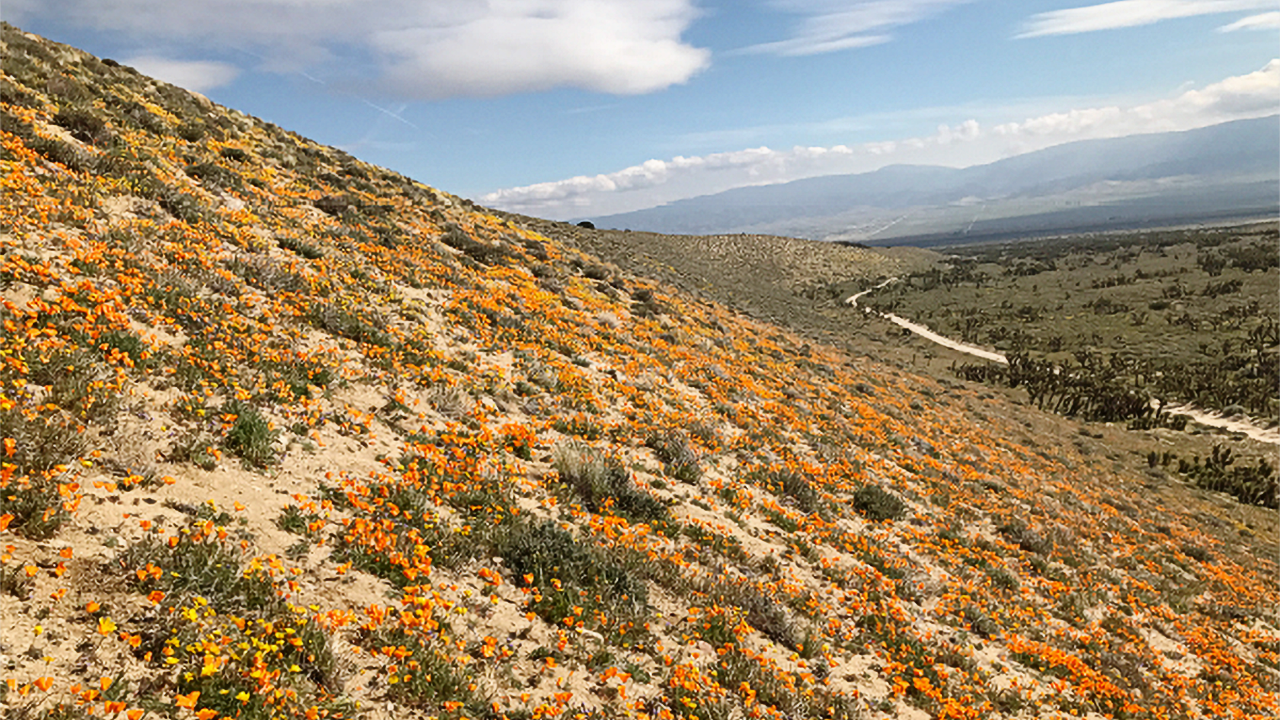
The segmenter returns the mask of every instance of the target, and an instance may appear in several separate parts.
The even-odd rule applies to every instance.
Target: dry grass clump
[[[690,444],[688,437],[681,430],[668,429],[650,435],[645,444],[652,449],[663,464],[667,475],[681,482],[688,483],[696,483],[702,475],[697,452]]]
[[[669,513],[665,505],[633,484],[628,470],[619,458],[607,455],[580,441],[569,441],[556,447],[553,457],[553,464],[561,479],[569,485],[587,508],[593,512],[611,512],[638,522],[653,522],[668,519]]]

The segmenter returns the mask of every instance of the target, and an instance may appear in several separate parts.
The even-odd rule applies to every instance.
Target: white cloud
[[[972,118],[953,125],[943,124],[929,136],[885,140],[853,146],[809,147],[776,150],[764,147],[668,160],[655,159],[615,172],[495,191],[480,198],[483,204],[542,217],[567,218],[625,212],[742,186],[777,183],[821,175],[868,172],[890,164],[931,164],[959,167],[981,164],[1075,140],[1116,137],[1141,133],[1186,130],[1232,120],[1280,113],[1280,58],[1258,70],[1152,102],[1067,109],[985,126]]]
[[[492,95],[569,87],[616,94],[647,93],[686,81],[709,64],[709,51],[685,43],[680,37],[699,15],[693,0],[423,0],[205,0],[201,3],[166,0],[10,0],[6,9],[16,23],[28,16],[54,17],[98,29],[116,31],[153,47],[157,36],[180,46],[240,50],[263,57],[266,70],[305,72],[321,67],[364,87],[376,76],[381,90],[405,98]]]
[[[893,40],[888,30],[920,21],[971,0],[858,0],[853,2],[834,0],[774,0],[768,3],[781,12],[801,15],[802,19],[790,37],[784,40],[759,44],[744,48],[741,52],[775,54],[785,56],[811,55],[881,44]]]
[[[134,68],[144,74],[186,89],[197,92],[204,92],[210,89],[230,84],[240,72],[237,68],[227,63],[212,61],[188,61],[146,55],[129,58],[120,62]]]
[[[1247,75],[1231,77],[1210,85],[1201,90],[1189,90],[1174,100],[1149,106],[1156,112],[1167,113],[1166,117],[1175,117],[1180,114],[1184,117],[1209,120],[1215,122],[1246,116],[1256,116],[1280,112],[1280,59],[1273,59],[1263,68]]]
[[[1230,32],[1240,30],[1273,30],[1280,29],[1280,11],[1273,11],[1245,17],[1237,21],[1218,28],[1219,32]]]
[[[686,197],[713,193],[740,186],[769,184],[820,175],[865,171],[894,162],[915,162],[923,160],[929,151],[945,146],[957,148],[976,139],[981,133],[977,121],[969,120],[954,127],[940,126],[936,134],[926,137],[857,146],[838,145],[830,147],[798,146],[784,151],[763,147],[692,157],[678,156],[670,160],[652,159],[614,173],[575,177],[569,179],[495,191],[482,197],[480,202],[497,208],[549,217],[573,217],[588,214],[609,214],[643,208]]]
[[[494,0],[486,9],[448,23],[423,23],[410,28],[380,31],[373,36],[373,44],[391,63],[388,82],[397,89],[422,97],[453,95],[494,95],[569,86],[622,95],[652,92],[684,81],[707,66],[710,52],[681,43],[679,37],[694,17],[693,9],[684,1],[647,2],[570,0],[566,1]]]
[[[1023,38],[1081,33],[1151,24],[1166,20],[1204,15],[1274,8],[1275,0],[1120,0],[1114,2],[1040,13],[1031,17],[1017,37]]]

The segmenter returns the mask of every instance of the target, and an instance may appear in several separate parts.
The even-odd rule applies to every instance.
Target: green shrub
[[[644,581],[631,575],[622,565],[602,551],[578,541],[569,533],[551,521],[516,522],[498,550],[505,566],[522,586],[527,582],[536,589],[528,608],[551,623],[560,624],[567,618],[574,617],[585,623],[599,622],[593,610],[599,610],[606,620],[597,627],[616,636],[625,637],[643,630],[632,624],[648,603],[648,592]],[[575,606],[586,609],[580,616],[574,610]]]
[[[165,605],[169,607],[179,607],[196,597],[203,598],[213,606],[259,616],[279,610],[281,603],[266,569],[245,573],[240,566],[241,554],[229,542],[219,539],[215,533],[205,533],[198,521],[193,525],[172,536],[176,541],[172,544],[158,537],[148,535],[127,550],[119,562],[129,571],[124,575],[139,592],[158,590],[166,593]]]
[[[251,285],[272,294],[284,292],[300,292],[308,289],[307,280],[284,263],[272,258],[257,256],[245,256],[241,258],[231,258],[226,263],[226,268],[242,278]],[[326,310],[314,309],[312,319],[320,327],[325,327],[319,323],[330,322],[336,327],[340,327],[339,318]]]
[[[999,625],[977,606],[970,604],[962,608],[960,615],[971,631],[983,638],[988,639],[1000,633]]]
[[[295,505],[288,505],[276,519],[276,526],[288,532],[310,538],[318,538],[318,533],[310,528],[312,524],[320,519],[319,515],[313,512],[305,512]]]
[[[315,326],[330,333],[362,343],[390,348],[394,343],[393,338],[386,332],[348,309],[331,303],[318,303],[313,307],[310,319]]]
[[[592,417],[583,413],[577,413],[569,418],[557,417],[552,422],[553,428],[559,432],[589,441],[598,440],[604,433],[604,428]]]
[[[13,515],[8,529],[18,534],[33,539],[45,539],[53,536],[62,525],[70,519],[70,515],[64,510],[57,482],[46,478],[22,478],[9,480],[0,486],[0,515]]]
[[[77,351],[56,351],[46,355],[31,351],[23,359],[27,367],[26,381],[29,387],[43,386],[46,401],[41,408],[33,408],[30,395],[19,394],[14,404],[0,407],[0,438],[6,442],[1,458],[7,470],[0,484],[0,515],[13,515],[9,528],[18,533],[31,538],[48,538],[69,518],[60,488],[65,469],[87,449],[83,423],[113,421],[120,398],[108,387],[101,363],[88,354]]]
[[[198,199],[188,194],[170,187],[166,186],[159,190],[160,196],[156,199],[160,207],[176,219],[191,224],[198,222],[201,218],[201,207]]]
[[[35,578],[27,574],[22,564],[15,563],[7,569],[0,567],[0,595],[8,595],[23,601],[29,600],[34,590]],[[0,702],[5,698],[0,692]]]
[[[764,508],[762,512],[766,519],[773,524],[788,533],[796,532],[799,528],[799,524],[784,514],[769,508]]]
[[[0,102],[10,105],[28,107],[37,107],[39,103],[37,99],[34,95],[19,87],[6,78],[0,81]],[[10,127],[6,124],[4,128],[6,132],[11,132]]]
[[[149,348],[142,339],[130,332],[122,330],[114,330],[99,335],[99,350],[104,351],[115,350],[129,357],[134,366],[140,368],[145,366],[149,358]]]
[[[336,375],[331,368],[299,358],[289,361],[264,363],[263,371],[269,391],[266,395],[271,401],[292,402],[297,399],[311,397],[312,388],[326,388],[336,380]]]
[[[140,593],[159,591],[165,595],[158,600],[161,612],[141,620],[140,644],[134,652],[139,658],[166,655],[174,664],[173,688],[180,694],[199,692],[199,708],[249,720],[268,720],[285,707],[304,708],[312,705],[332,711],[349,711],[348,703],[333,698],[342,689],[342,663],[334,653],[327,634],[315,620],[283,601],[266,568],[242,568],[242,556],[210,521],[197,519],[167,540],[150,535],[130,547],[117,562],[124,566],[126,581]],[[204,665],[204,653],[192,651],[211,630],[233,646],[258,648],[258,652],[245,655],[230,652],[227,663],[212,669]],[[265,666],[268,671],[284,671],[281,682],[291,693],[284,704],[269,695],[258,695],[255,677]],[[199,508],[197,515],[212,515],[213,508]],[[183,648],[188,652],[174,653],[174,648]],[[197,615],[193,608],[206,608]]]
[[[510,250],[501,244],[489,244],[475,240],[460,227],[450,222],[440,240],[447,245],[463,252],[468,256],[481,263],[489,265],[497,264],[508,258],[512,254]]]
[[[327,195],[320,198],[314,202],[315,207],[325,213],[333,217],[340,217],[350,208],[351,204],[350,200],[344,196],[336,195]]]
[[[29,148],[52,162],[62,165],[69,170],[80,172],[94,168],[94,158],[90,155],[72,144],[55,139],[36,136],[27,142]]]
[[[8,409],[0,408],[0,437],[14,441],[12,455],[6,449],[4,462],[14,467],[13,477],[31,476],[38,477],[57,475],[56,467],[68,464],[81,455],[86,448],[86,442],[73,422],[57,414],[44,414],[28,417],[21,406],[16,405]]]
[[[718,688],[715,692],[672,678],[660,683],[663,689],[659,700],[663,706],[671,708],[676,718],[727,718],[748,717],[764,708],[771,715],[790,718],[830,718],[834,720],[852,720],[865,716],[853,699],[817,685],[823,663],[814,663],[814,677],[806,678],[802,675],[770,668],[755,655],[740,648],[729,648],[717,656],[711,670]],[[740,688],[750,689],[750,695],[744,695]]]
[[[189,462],[206,471],[211,471],[217,467],[217,458],[213,451],[214,439],[206,433],[194,430],[185,433],[178,437],[169,448],[167,452],[167,459],[173,462]]]
[[[244,181],[237,173],[212,162],[205,162],[186,166],[183,171],[189,176],[199,181],[206,187],[214,190],[225,189],[240,191],[244,191]]]
[[[992,567],[988,567],[983,569],[990,578],[994,586],[1005,590],[1016,591],[1020,586],[1018,578],[1013,574],[1008,571],[1001,568]]]
[[[798,509],[807,514],[814,513],[822,507],[821,497],[810,479],[800,472],[784,469],[775,469],[768,472],[764,477],[765,482],[771,490],[791,500]]]
[[[633,308],[633,312],[636,316],[644,318],[654,318],[663,313],[665,308],[662,305],[655,297],[652,291],[646,288],[638,288],[632,291],[632,296],[634,303]]]
[[[617,457],[609,456],[581,442],[569,441],[555,448],[553,463],[562,480],[573,490],[589,510],[597,513],[610,509],[633,521],[664,521],[669,515],[667,508],[658,500],[634,486],[625,465]]]
[[[743,617],[748,624],[778,644],[796,651],[802,644],[795,625],[785,608],[749,580],[743,579],[704,579],[695,580],[692,587],[697,595],[706,596],[705,605],[733,606],[746,613]],[[688,591],[687,578],[683,578],[686,583],[684,592]]]
[[[196,121],[194,122],[184,122],[178,127],[177,134],[183,139],[189,142],[198,142],[206,136],[207,132],[206,126],[202,123]]]
[[[875,521],[898,520],[906,514],[906,505],[899,498],[875,485],[864,485],[855,492],[853,499],[853,506],[861,514],[868,519]]]
[[[387,695],[397,702],[416,708],[439,709],[444,702],[464,702],[462,715],[450,713],[444,717],[490,717],[490,707],[474,693],[475,679],[466,672],[465,667],[454,662],[444,649],[435,647],[429,639],[401,628],[379,630],[371,636],[368,645],[374,651],[391,649],[404,658],[397,665],[397,682],[387,685]]]
[[[278,433],[271,428],[270,424],[253,405],[238,400],[234,400],[224,405],[221,412],[226,416],[234,416],[231,427],[223,441],[224,446],[252,466],[263,468],[270,464],[275,458],[273,444]]]
[[[1052,541],[1040,535],[1023,522],[1018,520],[1013,520],[997,526],[997,531],[1010,542],[1016,544],[1024,551],[1047,556],[1052,552],[1054,545]]]
[[[55,124],[69,131],[73,137],[84,142],[95,144],[106,144],[111,138],[111,134],[102,118],[96,115],[91,109],[73,105],[61,107],[52,119]]]
[[[306,243],[296,238],[286,236],[278,239],[277,243],[279,247],[290,250],[295,253],[307,259],[318,259],[324,256],[323,251],[318,247],[314,245]]]
[[[1207,550],[1201,547],[1189,544],[1183,544],[1181,550],[1184,554],[1202,563],[1207,563],[1211,561],[1212,557]]]
[[[111,96],[107,100],[108,107],[114,107],[119,117],[127,122],[155,135],[165,135],[169,133],[169,126],[163,119],[153,113],[140,103],[122,100],[115,96]]]

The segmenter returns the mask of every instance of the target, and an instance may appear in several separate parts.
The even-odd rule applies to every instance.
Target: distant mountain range
[[[781,184],[747,187],[673,202],[659,207],[591,219],[599,227],[682,234],[763,233],[829,240],[938,244],[1021,233],[1040,234],[1067,230],[1116,228],[1280,213],[1280,114],[1257,119],[1235,121],[1193,130],[1073,142],[962,170],[937,166],[892,165],[869,173],[815,177]]]

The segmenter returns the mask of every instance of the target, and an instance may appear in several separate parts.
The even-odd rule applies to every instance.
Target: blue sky
[[[1076,139],[1189,128],[1280,111],[1280,5],[1276,0],[891,0],[390,0],[6,0],[0,17],[30,31],[109,57],[433,186],[499,207],[550,217],[573,218],[630,210],[734,187],[825,174],[868,171],[890,163],[973,164]]]

